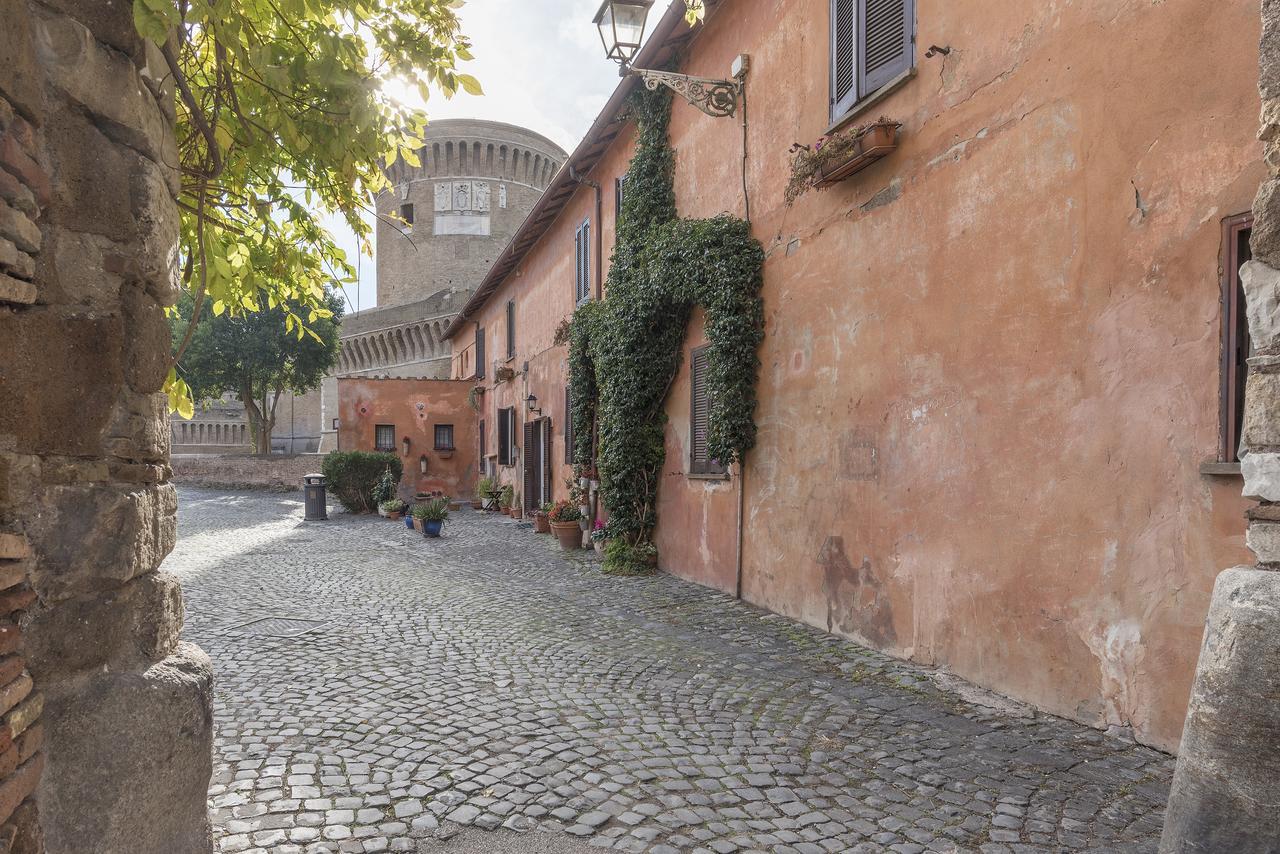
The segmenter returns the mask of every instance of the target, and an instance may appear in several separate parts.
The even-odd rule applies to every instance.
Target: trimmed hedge
[[[355,513],[372,513],[377,507],[373,494],[384,471],[389,468],[398,484],[404,469],[400,457],[393,453],[357,451],[334,451],[326,455],[323,462],[322,472],[326,478],[328,488],[342,505],[348,510]]]

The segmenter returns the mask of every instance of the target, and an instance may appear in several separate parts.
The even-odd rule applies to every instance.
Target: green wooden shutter
[[[565,454],[564,458],[566,465],[574,465],[574,442],[572,397],[571,388],[566,385],[565,392],[564,422]]]
[[[486,377],[485,332],[483,327],[477,327],[475,341],[475,378],[482,379]]]
[[[511,440],[510,432],[511,420],[509,416],[511,409],[499,409],[498,414],[498,465],[510,465],[512,461],[510,452]]]
[[[705,346],[691,351],[690,364],[691,380],[690,473],[697,474],[724,474],[725,468],[710,458],[707,445],[710,405],[707,380],[709,348]]]
[[[525,447],[523,474],[523,506],[526,514],[530,514],[536,510],[538,482],[536,466],[538,450],[534,438],[535,422],[527,421],[524,425],[524,449]]]
[[[859,9],[858,47],[859,97],[865,97],[911,68],[913,59],[914,19],[913,0],[857,0]]]

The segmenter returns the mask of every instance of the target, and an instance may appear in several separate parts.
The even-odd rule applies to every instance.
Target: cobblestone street
[[[938,685],[929,670],[907,665],[672,577],[611,578],[585,557],[564,561],[551,540],[507,520],[465,510],[450,516],[443,539],[430,541],[394,522],[333,512],[328,523],[303,523],[299,496],[181,490],[179,544],[164,566],[182,579],[188,608],[184,637],[201,645],[215,661],[216,769],[209,800],[220,851],[321,852],[446,851],[486,830],[476,850],[574,851],[600,848],[631,852],[1136,851],[1154,850],[1173,764],[1167,756],[1052,717],[998,711]]]

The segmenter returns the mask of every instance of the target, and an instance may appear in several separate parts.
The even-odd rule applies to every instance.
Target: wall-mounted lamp
[[[419,462],[420,474],[426,475],[427,471],[428,463],[428,457],[423,453],[420,457]]]
[[[538,400],[536,396],[531,393],[525,400],[528,410],[541,416],[541,409],[536,407],[537,401]]]
[[[405,436],[402,440],[402,449],[403,447],[402,456],[408,456],[410,449],[411,442],[409,437]]]
[[[619,63],[621,76],[635,74],[642,79],[649,90],[656,90],[661,85],[667,86],[696,108],[712,117],[729,117],[735,114],[749,64],[746,55],[740,55],[733,64],[733,80],[704,78],[632,67],[631,62],[641,45],[649,11],[655,0],[604,0],[593,20],[598,29],[607,57]]]

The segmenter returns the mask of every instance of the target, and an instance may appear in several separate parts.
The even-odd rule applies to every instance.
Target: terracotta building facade
[[[721,1],[694,30],[681,21],[682,4],[655,9],[636,65],[726,79],[736,56],[749,55],[745,115],[712,119],[676,96],[669,133],[681,216],[747,215],[766,253],[757,446],[723,477],[691,470],[689,364],[705,338],[700,316],[690,326],[680,373],[667,398],[667,449],[655,536],[662,569],[905,658],[938,665],[982,686],[1171,751],[1178,744],[1212,584],[1218,568],[1245,562],[1238,438],[1244,355],[1236,269],[1248,259],[1249,209],[1265,170],[1256,136],[1258,13],[1252,1],[1035,5],[1006,0],[888,2],[902,18],[904,54],[890,78],[866,66],[829,0]],[[449,330],[454,376],[484,388],[476,445],[482,466],[537,501],[566,494],[567,353],[554,334],[584,296],[581,252],[589,251],[585,299],[605,298],[620,180],[631,158],[634,130],[624,108],[632,76],[620,86]],[[882,117],[901,124],[895,151],[846,180],[785,205],[791,144]],[[533,464],[549,470],[535,482],[524,475]]]

